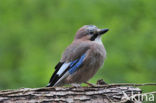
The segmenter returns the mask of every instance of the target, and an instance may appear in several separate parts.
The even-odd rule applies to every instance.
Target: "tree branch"
[[[116,103],[114,102],[121,103],[127,103],[128,100],[129,102],[130,103],[135,103],[129,99],[133,97],[133,98],[139,96],[137,95],[142,93],[142,90],[137,87],[131,87],[134,86],[145,86],[150,85],[155,86],[156,84],[152,83],[140,84],[129,84],[125,83],[127,84],[119,84],[101,85],[97,85],[94,87],[78,87],[80,88],[72,87],[53,87],[47,88],[49,87],[37,88],[25,88],[14,90],[6,90],[0,91],[0,103],[2,102],[3,103],[13,102],[20,103],[27,102],[31,103],[38,102],[54,102],[71,103],[75,102],[80,103],[84,103],[88,102],[95,103],[99,102],[100,103]],[[154,94],[156,93],[156,92],[151,92]],[[126,97],[125,96],[130,97],[128,98],[124,98]]]

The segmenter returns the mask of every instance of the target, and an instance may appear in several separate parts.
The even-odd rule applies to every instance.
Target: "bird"
[[[95,74],[98,70],[104,63],[105,57],[106,59],[106,51],[102,42],[101,37],[104,34],[108,31],[110,30],[108,29],[99,29],[97,26],[93,25],[84,25],[77,31],[73,41],[72,42],[65,50],[60,60],[55,67],[55,70],[49,81],[49,85],[48,83],[47,87],[63,86],[67,84],[71,84],[73,86],[79,86],[83,83],[85,83],[89,85],[91,85],[92,84],[88,82]]]

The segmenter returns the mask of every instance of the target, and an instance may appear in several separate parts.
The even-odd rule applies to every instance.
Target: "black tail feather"
[[[49,84],[45,87],[49,87],[53,86],[56,81],[57,81],[58,75],[56,75],[56,74],[60,68],[63,64],[65,62],[59,62],[55,67],[55,71],[51,77],[49,81]]]

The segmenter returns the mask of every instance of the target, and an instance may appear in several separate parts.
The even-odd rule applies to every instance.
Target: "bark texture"
[[[127,95],[130,96],[131,96],[133,91],[133,94],[137,94],[142,92],[141,91],[140,89],[135,87],[129,86],[102,85],[96,85],[98,86],[90,87],[53,87],[47,88],[49,87],[39,88],[33,88],[35,89],[29,88],[25,88],[14,90],[8,90],[0,91],[0,103],[23,103],[46,103],[69,103],[115,103],[115,102],[119,103],[123,102],[124,103],[134,103],[129,101],[128,102]]]

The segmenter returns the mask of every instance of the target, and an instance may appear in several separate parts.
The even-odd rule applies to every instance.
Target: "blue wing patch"
[[[73,66],[74,66],[74,64],[78,62],[79,59],[74,60],[72,63],[71,61],[70,68]]]
[[[83,54],[80,59],[74,60],[73,62],[71,62],[70,67],[71,67],[68,71],[70,74],[73,74],[77,70],[78,67],[80,67],[80,65],[83,63],[84,59],[85,58],[86,54]],[[76,64],[75,63],[76,63]],[[74,65],[75,64],[75,65]]]
[[[56,67],[55,71],[51,78],[49,82],[48,87],[50,86],[54,86],[58,85],[61,81],[62,80],[68,76],[69,75],[73,74],[82,64],[86,56],[86,54],[83,54],[80,58],[68,63],[63,63],[65,62],[61,63],[58,63]]]

